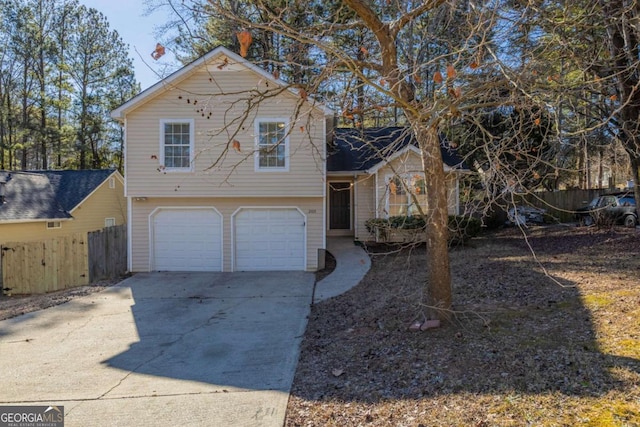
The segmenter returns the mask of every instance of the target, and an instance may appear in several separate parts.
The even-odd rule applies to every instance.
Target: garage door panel
[[[304,217],[297,209],[247,209],[239,212],[235,219],[235,248],[236,262],[235,269],[240,271],[281,270],[305,270],[305,235],[306,231]]]
[[[152,219],[153,235],[153,269],[157,271],[222,271],[222,258],[221,243],[222,239],[221,226],[222,220],[219,214],[212,209],[186,209],[168,209],[157,212]]]

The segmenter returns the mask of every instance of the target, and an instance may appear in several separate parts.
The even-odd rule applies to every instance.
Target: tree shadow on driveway
[[[167,382],[163,391],[161,378],[184,380],[200,383],[208,388],[212,385],[222,391],[237,389],[266,390],[289,390],[298,355],[299,344],[307,321],[314,279],[313,274],[301,272],[263,272],[259,273],[162,273],[138,274],[124,282],[121,286],[130,286],[134,301],[132,311],[139,338],[128,350],[105,361],[111,367],[156,377],[149,386],[157,393],[170,393],[176,382]],[[119,392],[124,394],[127,384],[119,387]],[[136,383],[131,388],[148,386]]]

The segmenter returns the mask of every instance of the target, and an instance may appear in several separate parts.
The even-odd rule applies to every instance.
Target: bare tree
[[[374,112],[387,111],[395,124],[404,123],[418,142],[425,179],[424,188],[427,202],[420,213],[425,218],[427,242],[426,264],[428,278],[425,284],[422,305],[426,318],[448,319],[451,315],[452,295],[448,248],[447,205],[446,178],[441,151],[441,135],[453,122],[463,120],[474,122],[487,137],[487,143],[467,151],[484,150],[494,178],[502,189],[526,182],[518,179],[522,169],[533,175],[540,162],[554,165],[531,144],[531,129],[541,125],[543,110],[550,111],[547,101],[535,96],[536,79],[527,79],[523,72],[535,68],[532,63],[514,57],[497,37],[508,37],[527,15],[500,2],[479,5],[471,1],[438,0],[418,1],[385,1],[347,0],[343,2],[305,2],[304,7],[315,14],[301,26],[297,19],[290,19],[302,6],[302,2],[284,2],[257,0],[245,3],[242,14],[238,14],[232,1],[210,0],[206,3],[186,2],[192,16],[210,16],[218,22],[226,19],[227,25],[253,32],[274,34],[310,52],[314,62],[305,63],[295,56],[289,55],[262,59],[261,66],[275,65],[306,71],[304,80],[289,78],[290,84],[302,93],[313,95],[341,113],[347,124],[358,127],[371,122]],[[507,139],[490,134],[475,112],[499,108],[512,117],[526,118],[527,126],[514,119],[512,137]],[[505,152],[514,157],[522,154],[528,158],[523,169],[506,167],[509,159]],[[234,119],[228,128],[244,122]],[[247,111],[258,103],[247,102]],[[545,130],[542,140],[550,138]]]

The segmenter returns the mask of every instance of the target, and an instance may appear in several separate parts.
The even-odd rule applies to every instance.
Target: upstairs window
[[[289,165],[289,148],[288,127],[285,120],[275,119],[261,119],[256,121],[256,170],[265,171],[288,171]]]
[[[194,120],[185,119],[183,120],[161,120],[160,129],[160,133],[161,145],[160,149],[161,155],[161,163],[165,170],[170,171],[188,171],[192,170],[192,164],[194,149]]]

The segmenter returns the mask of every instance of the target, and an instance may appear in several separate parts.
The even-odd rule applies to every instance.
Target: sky
[[[158,75],[166,71],[167,65],[175,63],[175,57],[168,51],[162,59],[156,62],[151,56],[158,40],[154,36],[155,27],[162,24],[166,21],[166,15],[157,12],[149,16],[144,16],[145,6],[143,0],[80,0],[81,3],[88,7],[94,8],[103,13],[107,18],[110,28],[117,31],[125,43],[129,45],[129,56],[133,59],[135,75],[143,90],[160,80]]]

